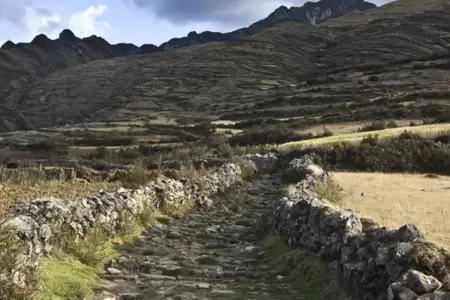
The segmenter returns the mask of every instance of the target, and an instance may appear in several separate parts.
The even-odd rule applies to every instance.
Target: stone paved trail
[[[215,199],[215,206],[208,211],[195,211],[178,220],[171,219],[161,223],[149,230],[147,234],[141,238],[138,244],[124,253],[111,267],[107,268],[102,276],[103,284],[102,296],[97,295],[97,299],[172,299],[176,300],[193,299],[241,300],[248,299],[305,299],[294,295],[287,279],[257,258],[262,250],[257,247],[258,238],[255,234],[255,229],[263,213],[267,212],[280,196],[280,188],[275,176],[264,175],[258,180],[244,184],[226,195]]]

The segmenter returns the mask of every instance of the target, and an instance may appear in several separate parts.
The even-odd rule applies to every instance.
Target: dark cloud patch
[[[0,0],[0,20],[5,20],[14,24],[18,25],[22,25],[23,23],[23,19],[25,12],[25,7],[30,4],[31,4],[31,1],[25,1],[5,0]]]
[[[53,16],[52,12],[44,8],[37,8],[33,10],[39,15],[49,17]]]
[[[279,6],[284,5],[288,7],[293,6],[301,6],[307,1],[303,0],[124,0],[132,3],[138,7],[147,9],[159,17],[170,21],[173,23],[183,24],[194,21],[204,21],[221,23],[227,25],[239,23],[246,23],[252,21],[256,21],[255,18],[262,18]],[[368,1],[378,5],[382,5],[392,1],[386,0],[378,0]]]
[[[261,6],[261,0],[127,0],[138,7],[149,9],[151,11],[159,17],[169,20],[174,23],[186,23],[192,21],[204,21],[217,22],[225,24],[239,23],[243,21],[247,21],[253,16],[257,14]],[[271,0],[264,0],[264,4],[267,8],[267,5],[280,5],[284,2],[291,2],[293,1]],[[305,1],[296,1],[300,3]]]

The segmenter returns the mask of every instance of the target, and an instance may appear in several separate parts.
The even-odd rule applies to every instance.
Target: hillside
[[[77,37],[69,30],[62,31],[58,39],[52,40],[42,34],[37,36],[29,43],[23,43],[15,44],[8,40],[0,49],[0,100],[0,106],[5,105],[15,108],[17,98],[14,92],[27,89],[40,79],[46,76],[63,69],[93,61],[140,54],[146,54],[165,51],[177,48],[213,42],[223,42],[234,41],[258,32],[281,20],[298,20],[308,23],[317,24],[353,11],[364,11],[375,6],[362,0],[323,0],[316,3],[308,2],[302,7],[293,7],[289,9],[283,6],[279,8],[267,17],[245,28],[241,28],[229,33],[209,32],[198,33],[192,31],[188,36],[181,38],[174,38],[158,46],[150,44],[145,44],[139,47],[135,45],[123,43],[112,45],[102,38],[95,36],[81,39]],[[8,130],[16,129],[14,124],[2,128]],[[11,119],[8,123],[14,123]]]
[[[450,11],[447,1],[428,1],[425,9],[423,3],[400,0],[385,7],[375,8],[363,14],[347,16],[326,22],[318,27],[295,21],[278,22],[256,34],[238,41],[205,44],[154,54],[95,61],[54,73],[39,81],[31,88],[12,94],[9,102],[32,124],[39,127],[81,122],[131,120],[140,117],[150,118],[161,115],[176,118],[189,116],[216,119],[242,119],[260,117],[303,117],[303,124],[327,122],[380,119],[396,117],[405,119],[430,117],[447,108],[448,91],[449,39],[450,29],[448,20]],[[337,26],[340,22],[350,24],[354,19],[355,26]]]
[[[174,116],[183,114],[187,111],[193,115],[203,116],[221,114],[230,109],[257,99],[263,99],[268,95],[267,87],[292,84],[299,78],[318,70],[315,61],[315,53],[328,42],[327,35],[315,27],[299,22],[285,21],[241,41],[225,43],[212,43],[184,48],[174,51],[106,60],[101,60],[81,65],[50,75],[19,96],[18,108],[35,126],[49,126],[59,119],[63,122],[80,122],[87,119],[109,121],[156,115],[165,112]]]

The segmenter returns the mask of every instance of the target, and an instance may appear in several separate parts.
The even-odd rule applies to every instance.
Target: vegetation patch
[[[334,170],[338,170],[375,172],[411,172],[432,173],[450,175],[450,147],[446,144],[437,144],[436,142],[448,136],[446,133],[441,136],[437,136],[434,140],[421,138],[413,133],[406,132],[395,138],[380,141],[376,136],[367,136],[363,142],[358,145],[340,144],[329,147],[317,147],[289,152],[286,156],[298,157],[308,154],[314,155],[315,162],[327,169]]]
[[[265,254],[261,259],[265,262],[270,264],[275,269],[282,267],[281,272],[286,273],[291,280],[292,288],[300,295],[306,299],[323,300],[332,298],[335,299],[346,299],[345,295],[336,278],[330,274],[329,270],[326,264],[321,261],[319,257],[313,255],[306,251],[299,248],[290,248],[279,236],[268,236],[260,242],[260,247],[264,248]]]
[[[41,293],[40,298],[43,300],[58,300],[79,299],[83,299],[91,297],[98,278],[96,269],[82,263],[72,256],[57,251],[52,259],[43,259],[40,263],[37,276]]]
[[[315,189],[318,195],[319,199],[325,199],[333,203],[338,205],[342,203],[344,198],[343,191],[342,187],[338,184],[334,182],[320,182],[315,184]]]
[[[356,133],[344,134],[333,136],[312,139],[286,143],[279,146],[281,150],[287,151],[304,147],[313,147],[321,145],[326,145],[331,146],[337,143],[357,143],[367,136],[369,132],[358,132]],[[405,131],[418,134],[422,137],[431,138],[442,135],[443,131],[446,131],[450,130],[450,124],[434,124],[432,125],[428,125],[393,128],[373,131],[369,131],[372,135],[378,135],[380,139],[392,138],[400,136]]]

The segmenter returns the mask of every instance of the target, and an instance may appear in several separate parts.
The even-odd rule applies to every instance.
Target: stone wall
[[[95,224],[99,224],[110,236],[114,236],[123,225],[136,219],[149,208],[153,210],[164,209],[175,209],[186,204],[196,204],[202,207],[207,207],[213,203],[208,197],[213,194],[223,191],[242,180],[242,171],[240,164],[227,163],[210,171],[197,180],[175,180],[164,176],[160,176],[150,181],[148,185],[142,188],[134,190],[121,188],[114,192],[101,191],[96,195],[86,198],[69,201],[61,199],[47,198],[39,199],[18,205],[11,209],[11,213],[0,221],[0,228],[3,236],[11,233],[8,229],[13,229],[13,234],[18,243],[25,243],[20,254],[16,255],[18,263],[13,266],[0,266],[0,284],[13,284],[25,287],[29,278],[26,274],[34,274],[38,266],[39,258],[51,255],[55,240],[62,234],[67,234],[70,230],[70,238],[76,240],[84,238],[86,234]],[[245,159],[257,169],[259,165],[265,167],[264,160],[273,160],[273,156],[249,156]]]
[[[306,248],[319,255],[330,264],[330,268],[359,299],[387,299],[391,300],[434,299],[450,299],[450,254],[436,246],[425,241],[422,232],[414,224],[408,224],[394,231],[381,227],[374,222],[360,217],[351,210],[343,209],[324,199],[319,199],[314,187],[320,182],[331,181],[330,177],[318,167],[306,159],[295,159],[286,165],[291,173],[295,171],[299,180],[286,196],[282,199],[273,215],[271,230],[291,245]]]

